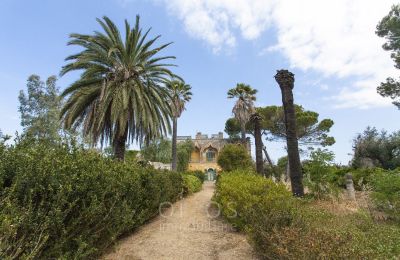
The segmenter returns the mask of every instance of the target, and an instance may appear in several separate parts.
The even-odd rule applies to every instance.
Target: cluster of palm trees
[[[160,52],[172,43],[154,46],[160,35],[148,40],[150,29],[144,32],[140,26],[140,20],[138,15],[133,28],[125,19],[125,33],[124,38],[115,24],[107,16],[97,20],[102,28],[102,32],[95,31],[92,35],[80,34],[70,34],[71,39],[68,44],[81,47],[82,51],[66,58],[69,63],[62,68],[61,75],[74,71],[82,71],[80,78],[67,87],[62,94],[66,101],[61,113],[64,128],[82,128],[83,135],[90,138],[91,142],[95,144],[108,142],[112,145],[115,158],[122,160],[124,159],[126,144],[134,140],[141,144],[168,134],[171,130],[171,120],[173,124],[173,158],[172,168],[176,171],[176,149],[177,119],[184,109],[185,105],[191,98],[190,86],[184,83],[182,79],[171,71],[171,67],[176,65],[169,63],[175,56],[159,56]]]
[[[255,148],[256,152],[256,169],[259,174],[264,175],[263,160],[262,156],[263,144],[261,136],[260,122],[261,118],[256,111],[254,104],[256,100],[256,96],[257,90],[246,84],[242,83],[238,83],[235,88],[230,89],[227,94],[229,98],[237,98],[234,106],[232,112],[237,121],[239,122],[241,131],[241,144],[247,146],[246,131],[246,124],[251,121],[254,125]]]
[[[173,73],[170,68],[176,65],[168,62],[175,56],[159,56],[160,52],[168,47],[171,43],[154,46],[160,35],[148,40],[150,29],[144,32],[140,26],[140,20],[138,15],[133,28],[125,19],[125,33],[124,38],[115,24],[107,16],[97,20],[102,28],[103,32],[95,31],[92,35],[80,34],[71,34],[69,44],[80,47],[81,51],[66,58],[67,64],[62,68],[61,75],[75,71],[82,71],[80,77],[63,91],[62,96],[66,101],[61,112],[61,118],[65,129],[81,128],[85,138],[89,138],[93,144],[109,142],[112,146],[115,159],[124,160],[126,144],[134,140],[140,144],[162,137],[171,132],[171,120],[172,122],[172,171],[177,169],[177,121],[185,108],[185,104],[190,101],[192,95],[190,86],[185,83],[182,78]],[[254,128],[257,172],[263,175],[263,161],[262,157],[263,145],[261,138],[260,117],[256,111],[254,106],[257,90],[253,89],[248,85],[241,83],[228,91],[228,98],[238,98],[232,111],[241,126],[241,142],[247,146],[246,133],[246,123],[253,122]],[[298,196],[303,194],[301,185],[293,185],[293,181],[301,181],[300,162],[298,153],[292,90],[294,79],[293,74],[287,71],[279,71],[275,77],[281,88],[285,111],[286,125],[288,140],[288,153],[292,183],[292,189]]]
[[[302,176],[298,144],[298,140],[296,128],[296,117],[292,91],[294,86],[294,74],[286,70],[278,70],[275,78],[281,90],[284,110],[288,157],[289,169],[293,196],[304,196],[304,190],[302,182]],[[243,145],[247,145],[246,134],[246,126],[250,122],[254,128],[254,129],[256,164],[256,169],[259,174],[264,175],[264,164],[262,152],[265,148],[262,141],[261,126],[261,117],[255,108],[254,103],[256,96],[257,90],[252,88],[248,85],[242,83],[238,83],[235,88],[229,90],[227,94],[229,98],[238,98],[232,110],[233,115],[240,124],[241,132],[241,141]]]

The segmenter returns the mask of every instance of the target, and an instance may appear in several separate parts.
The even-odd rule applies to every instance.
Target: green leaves
[[[398,3],[397,5],[393,5],[388,15],[382,18],[382,19],[378,24],[376,30],[377,35],[386,39],[386,41],[382,46],[384,50],[391,52],[391,57],[395,63],[395,67],[399,69],[400,67],[400,6]],[[377,89],[378,93],[384,97],[389,97],[394,100],[393,104],[397,106],[400,110],[400,102],[398,99],[400,96],[400,83],[396,80],[389,77],[386,82],[382,82],[380,86],[379,85]]]
[[[170,130],[170,118],[172,114],[172,109],[169,103],[164,101],[169,97],[164,85],[167,79],[176,76],[168,69],[172,64],[159,63],[168,59],[174,59],[174,56],[156,56],[171,43],[153,47],[160,36],[147,40],[150,30],[143,34],[137,15],[135,25],[131,28],[129,23],[125,20],[125,37],[122,37],[118,28],[107,16],[97,20],[103,32],[95,32],[91,35],[71,34],[69,44],[81,47],[82,51],[65,58],[69,63],[62,68],[61,75],[77,70],[82,71],[80,78],[69,86],[62,94],[67,97],[67,102],[62,111],[62,117],[65,128],[76,128],[82,126],[83,134],[91,138],[94,144],[107,142],[112,143],[118,138],[125,138],[127,142],[135,140],[141,143],[166,135]]]
[[[59,133],[60,129],[59,115],[61,107],[61,102],[58,88],[56,84],[57,80],[56,76],[51,76],[44,82],[36,75],[31,75],[27,81],[27,92],[21,90],[18,98],[20,103],[19,110],[21,117],[21,125],[24,130],[24,134],[33,137],[40,139],[46,139],[53,142],[60,139]]]
[[[191,90],[191,86],[185,83],[184,81],[180,80],[171,80],[166,83],[166,87],[168,91],[170,98],[170,106],[172,107],[173,111],[173,116],[176,118],[180,117],[185,108],[185,104],[191,100],[192,93]]]
[[[253,167],[253,163],[252,159],[247,150],[242,144],[226,144],[219,153],[217,161],[218,165],[225,171],[231,171],[239,169],[248,169]]]
[[[295,104],[297,134],[299,143],[305,145],[321,145],[323,146],[332,145],[336,142],[333,137],[327,136],[334,123],[332,119],[324,119],[319,122],[319,115],[317,112],[306,110],[301,106]],[[267,135],[269,135],[268,139],[274,140],[285,139],[286,135],[283,106],[269,106],[257,108],[257,112],[262,116],[261,126]]]
[[[121,235],[134,229],[159,213],[159,204],[165,202],[174,202],[179,198],[183,188],[183,179],[179,173],[160,171],[149,168],[143,168],[131,162],[124,163],[109,159],[96,152],[66,145],[50,145],[40,142],[25,140],[13,147],[0,147],[0,259],[94,259],[106,248]]]

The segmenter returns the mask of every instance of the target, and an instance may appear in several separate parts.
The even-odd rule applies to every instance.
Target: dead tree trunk
[[[298,145],[297,133],[296,128],[296,117],[294,103],[293,92],[292,92],[294,85],[294,74],[286,70],[278,70],[275,78],[280,87],[282,94],[282,99],[284,110],[285,118],[286,134],[288,154],[288,158],[290,170],[290,175],[292,191],[293,195],[300,197],[304,195],[304,189],[302,181],[302,175],[300,159]]]

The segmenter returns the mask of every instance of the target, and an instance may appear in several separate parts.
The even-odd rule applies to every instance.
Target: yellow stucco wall
[[[221,169],[216,162],[204,162],[200,163],[190,162],[189,165],[189,170],[197,170],[204,171],[210,168],[215,169],[218,171],[222,170]]]

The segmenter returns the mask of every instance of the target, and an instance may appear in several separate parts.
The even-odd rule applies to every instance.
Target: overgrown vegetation
[[[183,179],[184,187],[183,194],[186,195],[192,194],[201,190],[202,184],[201,180],[194,175],[190,174],[185,174],[183,175]]]
[[[125,163],[107,158],[95,151],[85,150],[75,146],[64,144],[56,145],[43,142],[23,140],[10,148],[0,143],[0,259],[85,259],[94,257],[121,235],[134,229],[159,213],[159,207],[164,202],[175,202],[185,189],[194,192],[198,190],[198,183],[202,184],[194,175],[182,177],[180,173],[143,168],[131,162]]]
[[[310,159],[303,163],[304,183],[307,188],[309,193],[319,199],[331,195],[338,195],[339,191],[336,180],[335,176],[337,169],[333,164],[334,157],[333,153],[326,150],[317,149],[317,150],[311,152]],[[342,178],[345,176],[341,176]]]
[[[362,211],[338,215],[314,205],[312,201],[293,198],[283,184],[275,183],[271,179],[266,179],[248,171],[236,171],[234,172],[221,174],[217,184],[217,188],[214,199],[218,202],[225,217],[239,229],[245,231],[248,235],[257,252],[265,259],[318,259],[322,258],[335,259],[383,259],[394,258],[400,255],[400,226],[387,223],[374,223],[370,216]]]
[[[386,169],[394,169],[400,166],[400,132],[396,132],[389,134],[385,131],[377,132],[379,131],[375,128],[368,127],[362,134],[358,134],[353,141],[353,145],[354,155],[352,162],[352,166],[356,168],[365,168],[378,167]]]
[[[220,152],[217,161],[218,165],[225,171],[232,171],[238,169],[242,169],[249,168],[253,167],[253,163],[252,159],[244,145],[240,144],[226,144]]]

